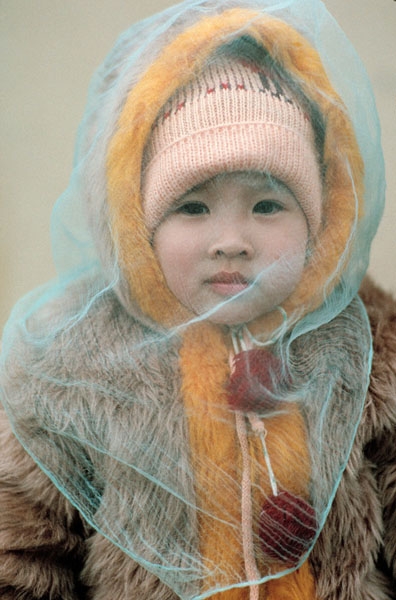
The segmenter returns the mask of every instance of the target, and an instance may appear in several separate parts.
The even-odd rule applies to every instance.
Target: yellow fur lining
[[[325,158],[326,170],[323,226],[315,243],[315,261],[307,265],[300,283],[294,292],[283,305],[289,315],[296,311],[299,317],[320,305],[323,300],[323,287],[329,284],[329,277],[336,273],[328,289],[338,282],[337,263],[347,249],[348,242],[360,209],[355,204],[355,191],[359,202],[362,198],[363,166],[352,128],[341,101],[333,89],[321,64],[318,54],[297,32],[285,23],[249,10],[233,9],[218,15],[206,18],[189,28],[170,43],[129,94],[109,148],[108,159],[108,194],[113,233],[123,274],[129,285],[132,297],[137,300],[142,310],[156,321],[167,326],[179,324],[192,316],[178,301],[168,289],[149,242],[141,208],[140,185],[142,155],[151,127],[160,108],[176,89],[192,78],[202,67],[205,60],[228,36],[249,34],[276,55],[276,59],[302,82],[304,90],[319,106],[326,120],[327,130],[325,145]],[[254,327],[254,332],[274,328],[278,324],[279,313],[261,316]],[[350,174],[345,163],[345,156],[349,163]],[[355,183],[354,190],[350,175]]]
[[[266,585],[266,593],[261,600],[314,600],[317,598],[315,590],[315,585],[313,575],[308,561],[306,561],[298,570],[279,579],[270,581]]]
[[[180,357],[183,399],[189,427],[190,450],[199,510],[199,530],[200,550],[208,568],[214,570],[213,577],[202,583],[203,591],[223,582],[217,574],[228,573],[234,582],[236,572],[242,582],[244,578],[243,552],[241,535],[240,476],[241,459],[236,437],[234,413],[228,409],[224,386],[229,376],[228,351],[222,334],[218,328],[209,324],[201,324],[190,327],[184,334]],[[305,442],[306,434],[302,417],[296,406],[292,405],[287,413],[266,421],[267,445],[274,471],[285,486],[296,495],[306,496],[310,472],[309,458]],[[267,584],[262,586],[261,597],[276,600],[284,598],[283,589],[296,589],[292,598],[300,600],[312,600],[314,585],[309,566],[303,566],[298,571],[287,576],[287,585],[282,578],[272,581],[267,591]],[[255,485],[254,502],[256,515],[260,509],[265,494],[271,493],[267,472],[259,442],[251,443],[252,464],[258,464],[252,472],[252,479]],[[249,590],[245,588],[236,588],[213,596],[217,600],[249,600]],[[265,565],[259,564],[261,573],[265,573]],[[235,523],[234,529],[227,522]]]

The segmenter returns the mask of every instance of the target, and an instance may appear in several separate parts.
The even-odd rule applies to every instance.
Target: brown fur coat
[[[388,600],[395,598],[396,580],[396,305],[392,298],[366,281],[361,290],[361,296],[366,306],[372,326],[374,345],[374,355],[370,387],[364,412],[352,452],[325,526],[310,558],[315,575],[318,600]],[[109,600],[125,600],[133,598],[144,600],[174,600],[176,595],[135,563],[101,535],[94,533],[15,439],[5,415],[0,411],[0,597],[5,600]]]

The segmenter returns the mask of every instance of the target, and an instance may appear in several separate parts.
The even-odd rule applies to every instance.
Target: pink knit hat
[[[285,86],[270,78],[266,72],[252,64],[228,59],[207,66],[200,76],[185,87],[178,90],[165,105],[156,120],[144,154],[142,184],[143,207],[148,228],[151,232],[157,227],[170,204],[196,185],[209,179],[222,172],[247,171],[267,172],[287,185],[295,196],[305,214],[312,236],[317,232],[320,224],[322,189],[319,162],[315,145],[313,129],[309,117]]]

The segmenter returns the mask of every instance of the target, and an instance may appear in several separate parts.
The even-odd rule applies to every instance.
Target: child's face
[[[308,238],[308,229],[305,216],[294,196],[283,184],[259,173],[231,173],[220,175],[194,188],[173,203],[155,232],[153,240],[154,249],[169,288],[182,304],[198,315],[203,315],[211,321],[219,324],[234,325],[248,322],[276,308],[290,295],[298,283],[305,263]]]

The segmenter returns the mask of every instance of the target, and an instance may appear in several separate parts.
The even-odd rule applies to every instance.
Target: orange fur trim
[[[228,408],[224,385],[229,375],[228,352],[218,331],[210,325],[202,325],[189,328],[185,334],[180,354],[180,363],[182,378],[182,391],[189,429],[191,461],[195,477],[195,485],[199,514],[199,528],[200,548],[206,567],[214,571],[213,579],[203,583],[204,589],[213,587],[217,580],[216,573],[239,573],[242,578],[240,527],[231,528],[227,522],[239,524],[241,520],[238,498],[238,480],[237,473],[239,458],[236,451],[234,417]],[[224,502],[226,497],[231,502]]]
[[[270,580],[266,585],[266,593],[262,600],[269,600],[316,600],[317,596],[316,593],[314,580],[311,568],[309,563],[307,560],[298,570],[279,579]]]
[[[192,316],[177,300],[167,287],[149,242],[142,213],[140,191],[141,162],[145,144],[158,111],[175,90],[191,79],[198,73],[208,56],[229,37],[249,34],[265,46],[284,67],[299,79],[307,95],[316,101],[326,119],[325,162],[326,166],[323,228],[315,242],[315,260],[307,266],[298,287],[283,306],[289,315],[296,311],[299,317],[319,306],[323,300],[323,289],[326,284],[330,290],[339,279],[338,262],[345,252],[358,214],[362,212],[361,205],[363,181],[363,167],[354,133],[342,103],[329,82],[317,53],[295,30],[283,22],[249,10],[233,9],[216,16],[205,18],[185,31],[170,43],[133,89],[127,99],[108,152],[108,193],[113,233],[118,250],[120,265],[134,297],[144,312],[158,322],[167,326],[176,325]],[[253,332],[274,328],[278,320],[278,314],[269,314],[257,320]],[[356,188],[354,189],[344,161],[346,155]]]
[[[221,331],[213,325],[201,323],[190,327],[184,334],[180,357],[183,399],[188,422],[191,460],[194,473],[199,515],[199,530],[200,550],[207,568],[213,569],[213,576],[203,583],[203,591],[225,583],[224,575],[229,576],[229,581],[243,581],[245,576],[241,531],[241,457],[235,427],[235,415],[228,407],[224,386],[229,376],[228,351]],[[289,411],[266,421],[267,445],[274,471],[281,482],[291,492],[306,497],[310,473],[310,464],[308,450],[305,443],[306,433],[304,422],[297,406],[292,404]],[[252,437],[250,444],[252,470],[251,475],[254,489],[253,512],[257,520],[265,496],[272,493],[260,441]],[[217,600],[249,600],[249,590],[245,588],[235,588],[212,596]],[[257,555],[257,560],[260,571],[265,576],[266,566],[264,557]],[[279,579],[270,584],[276,591]],[[295,574],[296,581],[303,576]]]

